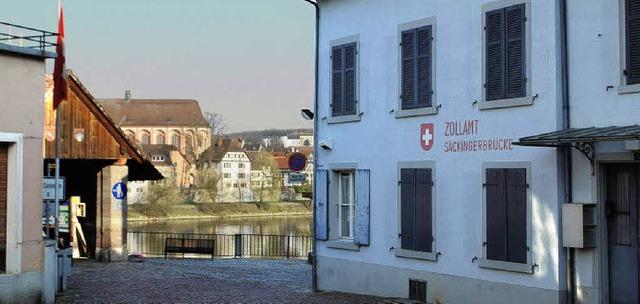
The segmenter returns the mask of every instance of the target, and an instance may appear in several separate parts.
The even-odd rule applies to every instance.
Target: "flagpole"
[[[54,112],[56,116],[55,127],[55,193],[55,211],[54,236],[56,243],[56,251],[59,247],[59,212],[60,208],[59,195],[60,190],[58,186],[60,177],[60,161],[59,157],[60,135],[59,136],[60,118],[59,111],[56,109]]]

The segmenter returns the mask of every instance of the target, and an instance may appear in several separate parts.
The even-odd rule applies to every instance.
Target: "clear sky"
[[[231,131],[238,131],[277,128],[312,127],[312,123],[301,119],[300,108],[313,108],[313,80],[315,12],[313,6],[301,0],[63,0],[67,65],[97,98],[123,98],[125,88],[132,89],[132,98],[198,98],[203,112],[216,112],[222,115]],[[0,21],[57,32],[57,0],[0,0]]]

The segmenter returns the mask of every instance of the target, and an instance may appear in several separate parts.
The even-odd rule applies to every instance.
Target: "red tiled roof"
[[[287,170],[289,169],[288,162],[288,157],[280,156],[275,156],[274,158],[278,165],[278,169],[283,170]]]
[[[169,125],[174,125],[200,127],[207,127],[209,126],[202,113],[197,100],[189,99],[132,99],[128,102],[123,99],[100,99],[99,101],[102,105],[119,124],[121,126],[146,126]]]

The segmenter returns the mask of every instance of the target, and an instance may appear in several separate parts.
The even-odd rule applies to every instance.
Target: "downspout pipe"
[[[319,37],[320,15],[320,9],[318,3],[312,0],[303,0],[306,2],[314,6],[315,10],[315,52],[314,75],[314,115],[313,119],[314,127],[313,125],[314,134],[313,139],[314,145],[313,166],[315,171],[317,170],[318,156],[318,112],[318,97],[319,93],[318,89],[319,85],[318,83],[319,79]],[[316,228],[316,212],[315,195],[317,187],[316,178],[313,178],[313,208],[312,217],[313,241],[312,264],[312,287],[314,291],[318,291],[317,276],[317,240],[315,236]]]
[[[562,95],[562,129],[566,130],[571,128],[570,111],[570,91],[568,63],[568,43],[567,38],[568,34],[567,15],[567,0],[559,0],[560,24],[561,69]],[[575,248],[567,248],[567,281],[568,303],[576,303],[576,281],[575,258]],[[573,203],[572,192],[572,155],[569,147],[563,148],[564,178],[565,203]]]

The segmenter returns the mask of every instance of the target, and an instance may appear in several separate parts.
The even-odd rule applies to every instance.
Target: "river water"
[[[185,233],[216,234],[226,234],[230,235],[237,234],[287,235],[310,236],[312,229],[311,215],[307,216],[282,216],[260,217],[227,218],[207,219],[162,220],[148,221],[134,221],[128,222],[128,230],[142,232],[162,232]]]

